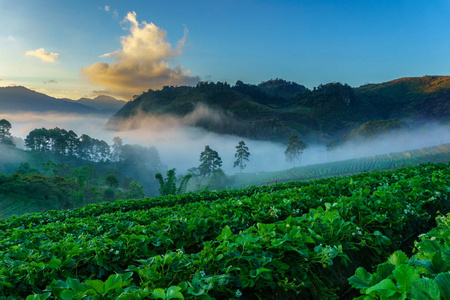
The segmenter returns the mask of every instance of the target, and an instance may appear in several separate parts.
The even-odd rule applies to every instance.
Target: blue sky
[[[122,1],[0,0],[0,86],[18,84],[58,97],[79,98],[85,96],[92,97],[99,94],[109,94],[126,100],[150,88],[157,89],[165,85],[195,84],[198,80],[225,81],[233,84],[238,80],[254,84],[273,78],[281,78],[299,83],[311,88],[320,84],[338,81],[354,86],[383,82],[406,76],[450,75],[450,1],[355,0],[351,1],[258,1],[254,0],[192,1],[156,1],[144,0]]]

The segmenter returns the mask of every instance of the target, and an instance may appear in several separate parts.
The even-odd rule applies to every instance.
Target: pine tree
[[[236,152],[235,156],[236,160],[233,167],[239,167],[240,169],[241,174],[242,172],[242,171],[246,166],[247,165],[243,163],[246,161],[250,161],[249,160],[250,153],[248,147],[246,146],[244,141],[240,141],[238,145],[239,146],[234,147],[237,149]]]
[[[214,173],[215,170],[219,169],[222,165],[222,161],[220,157],[217,152],[213,150],[207,145],[206,147],[205,145],[205,150],[201,153],[200,158],[201,165],[198,168],[200,177],[201,176],[209,176]]]
[[[0,143],[10,145],[14,145],[14,144],[11,137],[11,133],[9,132],[12,126],[11,126],[10,122],[5,119],[1,119],[0,122]]]

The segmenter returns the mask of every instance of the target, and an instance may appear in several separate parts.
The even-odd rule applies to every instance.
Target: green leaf
[[[392,273],[395,268],[395,266],[389,263],[383,263],[378,265],[376,272],[373,276],[373,284],[378,283],[392,275]]]
[[[169,287],[166,293],[166,298],[167,300],[172,299],[184,299],[184,297],[181,292],[179,292],[181,289],[181,287],[176,286],[172,286],[170,287]]]
[[[68,278],[67,281],[67,283],[72,290],[78,293],[79,293],[84,290],[79,280],[77,279]]]
[[[450,273],[440,273],[442,274],[438,274],[435,278],[435,281],[439,288],[441,296],[444,300],[450,300]]]
[[[88,280],[85,282],[87,286],[92,288],[97,292],[102,295],[106,294],[105,291],[105,284],[103,281],[99,280]]]
[[[53,269],[57,269],[61,268],[62,264],[62,263],[61,259],[55,258],[53,258],[47,265],[48,267]]]
[[[400,251],[396,251],[389,257],[388,262],[396,267],[405,263],[408,259],[407,255],[403,252],[399,250]]]
[[[62,300],[69,300],[74,299],[77,294],[77,293],[71,290],[67,289],[65,290],[63,290],[59,296]]]
[[[438,285],[432,280],[430,279],[422,278],[414,281],[412,287],[411,286],[411,291],[409,299],[414,300],[440,300],[440,293]]]
[[[151,295],[151,298],[154,299],[161,299],[166,300],[166,297],[164,289],[162,289],[158,288],[160,289],[155,289]]]
[[[105,290],[105,294],[112,290],[122,287],[122,279],[121,275],[117,274],[113,275],[110,275],[106,281],[105,282],[104,286]]]
[[[372,286],[371,281],[372,283],[372,274],[371,274],[363,268],[359,267],[355,272],[355,275],[354,275],[348,279],[349,282],[352,287],[358,289],[366,289]]]
[[[394,277],[398,284],[401,293],[406,296],[407,292],[409,292],[411,286],[414,280],[419,279],[419,276],[420,277],[415,268],[409,265],[404,264],[404,265],[397,266],[393,272]]]
[[[432,260],[432,265],[433,269],[431,270],[430,271],[435,274],[442,273],[440,272],[445,272],[447,269],[447,264],[442,257],[442,255],[440,251],[434,254]]]
[[[51,293],[49,292],[42,294],[36,294],[27,296],[26,300],[44,300],[50,297]]]
[[[228,239],[232,234],[231,228],[227,225],[223,228],[223,229],[221,233],[217,238],[218,241],[224,241]]]
[[[398,292],[398,289],[394,282],[390,279],[384,279],[379,283],[371,287],[366,290],[366,294],[370,294],[374,292],[379,294],[380,296],[388,298],[393,296],[394,294]]]

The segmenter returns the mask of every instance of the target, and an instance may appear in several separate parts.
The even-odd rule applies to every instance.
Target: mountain
[[[137,127],[140,122],[133,122],[133,118],[148,115],[165,116],[169,115],[177,117],[184,121],[184,125],[198,126],[217,133],[232,134],[255,139],[266,139],[276,141],[285,141],[293,134],[297,134],[306,140],[324,140],[337,135],[345,133],[367,121],[384,120],[395,118],[412,121],[419,120],[427,120],[450,121],[450,76],[427,76],[418,78],[403,78],[379,84],[369,84],[356,88],[340,83],[329,83],[310,90],[299,84],[278,79],[272,80],[256,85],[245,84],[239,80],[234,87],[224,83],[201,82],[195,87],[166,87],[157,91],[150,90],[129,102],[108,121],[109,128],[118,130]]]
[[[118,100],[112,97],[104,95],[100,95],[93,99],[85,98],[81,98],[78,100],[72,101],[76,103],[77,103],[94,108],[95,109],[101,113],[108,114],[112,115],[113,114],[114,114],[118,111],[124,106],[126,102],[121,100]]]
[[[51,97],[47,95],[33,91],[22,86],[15,86],[11,87],[0,87],[0,111],[4,113],[27,112],[47,112],[70,113],[94,114],[99,112],[95,109],[85,105]]]
[[[78,100],[64,99],[59,99],[37,92],[33,91],[22,86],[15,86],[11,87],[0,87],[0,111],[4,113],[25,112],[47,112],[70,113],[95,114],[105,114],[112,115],[125,105],[125,101],[121,101],[109,96],[99,96],[94,99],[82,98]]]

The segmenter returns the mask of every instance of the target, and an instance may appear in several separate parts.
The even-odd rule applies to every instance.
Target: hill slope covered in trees
[[[297,134],[308,140],[322,140],[347,132],[356,126],[368,121],[383,120],[395,118],[413,120],[435,120],[448,122],[450,118],[450,76],[427,76],[419,78],[404,78],[380,84],[369,84],[356,88],[340,83],[329,83],[310,90],[299,84],[278,79],[265,82],[258,85],[245,84],[239,80],[234,87],[222,82],[215,83],[201,82],[195,87],[167,87],[157,91],[149,90],[127,104],[109,120],[108,126],[113,129],[127,129],[139,127],[144,116],[174,116],[180,119],[183,125],[198,126],[217,133],[232,134],[255,139],[265,139],[277,141],[284,141],[292,135]]]

